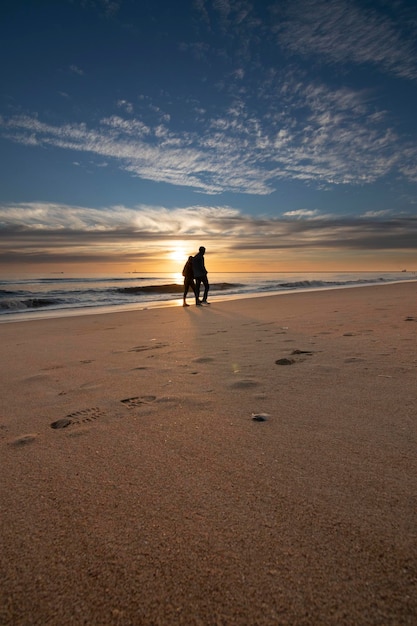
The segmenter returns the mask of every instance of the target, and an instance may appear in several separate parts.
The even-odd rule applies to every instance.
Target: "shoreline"
[[[140,311],[150,309],[169,308],[182,306],[182,298],[176,298],[174,299],[159,301],[152,301],[141,303],[133,303],[118,305],[110,305],[50,310],[9,313],[0,315],[0,324],[61,318],[129,312],[130,311]],[[374,283],[320,287],[313,287],[295,288],[288,291],[255,292],[250,293],[223,295],[215,295],[213,300],[209,300],[212,304],[229,301],[278,296],[282,296],[300,293],[308,293],[371,287],[384,286],[399,284],[417,283],[417,278],[411,279],[381,283]],[[190,302],[192,300],[189,293]]]
[[[416,576],[417,411],[416,376],[417,287],[415,282],[292,293],[219,302],[209,307],[169,308],[36,320],[36,324],[2,324],[0,330],[4,358],[0,364],[3,403],[0,412],[0,501],[2,505],[0,541],[0,623],[5,626],[93,624],[97,626],[185,626],[201,624],[232,625],[411,626],[417,617]]]

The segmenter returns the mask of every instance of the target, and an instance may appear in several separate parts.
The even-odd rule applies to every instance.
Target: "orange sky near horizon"
[[[249,254],[231,254],[230,251],[211,250],[208,247],[205,257],[206,267],[209,273],[266,272],[280,273],[297,272],[301,273],[312,272],[337,272],[384,271],[388,272],[417,271],[417,259],[411,251],[385,251],[368,253],[363,251],[317,250],[292,253],[288,250],[282,251],[267,250]],[[188,256],[196,253],[199,249],[192,246],[188,249],[180,247],[162,254],[155,253],[148,258],[130,262],[110,260],[99,262],[86,258],[81,262],[65,262],[62,258],[56,262],[48,261],[40,263],[3,263],[0,267],[0,276],[4,278],[22,276],[60,274],[79,276],[112,275],[122,275],[128,273],[169,273],[181,275],[182,268]]]

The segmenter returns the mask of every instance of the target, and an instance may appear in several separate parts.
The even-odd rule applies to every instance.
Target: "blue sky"
[[[18,1],[3,3],[0,12],[1,89],[0,104],[0,259],[3,273],[22,268],[97,270],[168,269],[203,243],[215,270],[415,269],[417,241],[417,7],[412,0],[177,0],[102,0]]]

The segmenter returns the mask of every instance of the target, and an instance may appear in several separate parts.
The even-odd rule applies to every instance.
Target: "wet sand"
[[[0,489],[0,624],[7,625],[287,625],[413,625],[417,623],[417,283],[398,284],[217,302],[208,307],[167,308],[1,324]]]

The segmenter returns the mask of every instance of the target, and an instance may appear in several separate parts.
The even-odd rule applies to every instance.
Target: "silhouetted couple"
[[[198,253],[194,257],[190,256],[187,261],[182,272],[184,277],[184,287],[183,306],[189,306],[186,302],[186,297],[190,288],[191,288],[194,293],[197,307],[203,304],[208,304],[207,299],[209,288],[209,284],[207,276],[207,272],[204,261],[205,247],[201,246]],[[203,298],[200,302],[200,294],[201,282],[204,286],[204,291]]]

